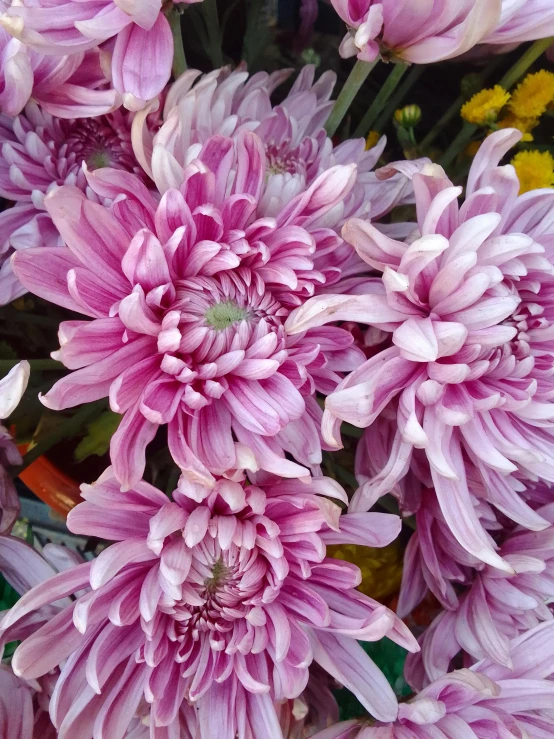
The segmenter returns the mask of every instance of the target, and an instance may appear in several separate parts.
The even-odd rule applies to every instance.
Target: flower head
[[[133,110],[140,109],[149,100],[159,95],[170,78],[173,55],[173,39],[169,23],[162,9],[162,0],[142,0],[120,3],[113,0],[69,0],[53,0],[25,0],[20,4],[11,6],[7,14],[0,18],[4,33],[10,34],[33,50],[42,54],[57,56],[65,52],[72,56],[94,48],[109,39],[115,38],[111,60],[111,76],[115,90],[122,95],[125,106]]]
[[[0,422],[0,535],[9,534],[19,515],[20,507],[19,499],[7,467],[21,464],[21,457],[6,428]],[[20,361],[0,382],[0,419],[5,419],[11,415],[19,403],[28,383],[30,369],[28,361]]]
[[[554,99],[554,74],[544,69],[526,76],[513,93],[509,105],[510,109],[515,116],[521,118],[538,118],[545,113],[549,105]]]
[[[413,176],[420,232],[406,243],[388,238],[366,222],[353,218],[343,229],[343,235],[370,265],[382,273],[381,280],[368,282],[366,294],[317,296],[309,300],[287,319],[287,329],[291,335],[336,320],[355,320],[389,333],[389,342],[341,383],[326,401],[322,435],[327,442],[339,447],[341,421],[368,428],[370,449],[383,449],[382,466],[354,497],[350,508],[359,510],[393,489],[414,465],[435,490],[443,516],[461,546],[475,557],[511,573],[513,568],[496,553],[496,546],[482,526],[471,501],[469,480],[480,479],[486,500],[520,524],[537,531],[550,525],[518,495],[518,479],[554,480],[552,383],[554,348],[550,339],[552,274],[550,209],[554,201],[554,191],[541,190],[518,197],[519,182],[512,166],[497,167],[499,160],[521,134],[508,130],[495,133],[486,140],[471,166],[465,204],[456,202],[461,193],[435,165]]]
[[[308,484],[293,480],[272,481],[259,488],[221,479],[212,490],[184,481],[171,500],[143,481],[125,494],[108,471],[96,484],[82,489],[86,501],[69,513],[69,530],[116,541],[93,561],[71,569],[29,591],[2,621],[2,629],[14,628],[26,615],[68,594],[90,586],[91,590],[66,606],[57,617],[30,636],[17,649],[11,663],[17,676],[36,678],[60,664],[56,706],[50,711],[54,724],[71,736],[71,726],[79,726],[83,737],[100,736],[120,739],[145,697],[150,706],[150,726],[173,728],[181,703],[198,712],[200,739],[234,739],[240,726],[248,726],[253,737],[283,738],[273,702],[299,697],[306,685],[312,660],[354,692],[372,714],[384,720],[395,720],[398,708],[392,689],[356,640],[374,641],[386,635],[409,649],[416,648],[410,632],[392,612],[354,589],[360,580],[358,567],[326,557],[326,544],[349,542],[365,543],[368,535],[386,544],[398,535],[400,519],[388,514],[340,514],[340,509],[328,497],[345,500],[344,491],[332,480],[319,477]],[[84,690],[80,711],[69,698]]]
[[[500,18],[501,0],[463,0],[454,6],[434,1],[416,5],[410,0],[365,0],[358,2],[351,0],[333,0],[333,6],[349,29],[340,47],[342,57],[356,56],[363,61],[373,61],[379,56],[415,63],[430,63],[455,57],[469,50],[497,27]]]
[[[235,142],[220,136],[210,138],[183,172],[181,188],[169,188],[158,204],[136,176],[108,168],[87,174],[89,186],[99,198],[109,198],[110,206],[94,203],[75,188],[62,187],[45,197],[45,206],[68,248],[18,251],[13,260],[15,272],[28,289],[52,301],[94,318],[92,322],[74,320],[60,325],[61,350],[55,355],[75,372],[58,382],[42,401],[52,408],[62,408],[109,395],[112,410],[126,414],[110,445],[116,476],[127,486],[140,479],[145,464],[144,450],[160,425],[168,423],[169,447],[175,461],[188,473],[211,485],[215,475],[243,468],[268,470],[288,477],[308,475],[306,468],[284,458],[287,450],[302,464],[314,467],[321,462],[320,409],[312,395],[317,388],[326,393],[337,385],[341,371],[349,371],[364,358],[345,329],[318,330],[301,337],[287,337],[283,325],[290,311],[326,282],[326,274],[314,267],[314,255],[342,247],[342,240],[324,224],[327,214],[342,203],[355,181],[354,166],[338,166],[328,170],[271,219],[260,206],[267,166],[262,141],[253,133],[244,131]]]
[[[411,539],[406,552],[402,586],[398,610],[400,615],[407,615],[425,595],[428,587],[446,609],[438,615],[421,639],[422,659],[410,659],[406,667],[413,683],[421,687],[449,670],[452,662],[460,652],[464,652],[464,664],[468,665],[485,657],[500,665],[511,667],[509,644],[511,640],[542,622],[552,620],[552,614],[548,604],[551,598],[551,584],[554,573],[554,557],[551,547],[554,530],[554,505],[550,503],[538,508],[538,513],[551,524],[547,529],[533,532],[520,527],[507,527],[503,529],[492,513],[479,503],[479,509],[487,529],[499,544],[499,554],[512,565],[514,572],[510,574],[481,563],[467,554],[453,538],[433,496],[425,495],[422,506],[416,514],[417,530]],[[450,634],[445,647],[445,634]]]
[[[93,49],[68,56],[49,57],[30,48],[12,36],[0,24],[0,113],[12,117],[19,114],[32,97],[42,105],[45,111],[60,117],[84,117],[106,113],[118,107],[121,103],[118,93],[109,86],[101,69],[98,49]],[[0,0],[0,11],[5,10],[3,0]]]
[[[537,150],[519,151],[513,158],[511,162],[517,174],[520,184],[520,194],[541,188],[547,188],[554,185],[554,158],[551,153],[547,151],[543,152]]]
[[[477,93],[468,101],[462,106],[461,113],[462,118],[471,123],[478,125],[486,125],[495,122],[502,108],[507,104],[510,99],[510,94],[502,86],[497,85],[490,89],[484,89]]]
[[[253,131],[263,142],[267,159],[266,178],[261,203],[266,215],[272,216],[308,187],[324,172],[334,166],[357,164],[357,177],[353,188],[328,222],[331,226],[340,226],[345,218],[370,211],[373,219],[378,219],[400,202],[412,202],[411,183],[402,173],[394,173],[386,182],[380,181],[373,170],[386,145],[386,139],[377,135],[370,148],[362,138],[348,140],[335,147],[323,128],[332,106],[331,96],[336,78],[333,72],[327,71],[314,81],[315,67],[307,64],[301,71],[287,95],[277,107],[271,103],[271,94],[290,74],[290,70],[281,70],[272,74],[260,73],[250,77],[243,65],[232,72],[226,67],[201,77],[197,70],[188,70],[169,89],[163,111],[163,124],[154,136],[145,123],[151,106],[136,116],[133,125],[133,146],[138,160],[163,194],[169,187],[179,187],[185,166],[211,135],[222,134],[235,138],[246,129]],[[351,248],[347,247],[334,258],[353,261],[351,272],[361,265]]]
[[[550,710],[554,688],[550,678],[554,670],[552,641],[554,621],[530,630],[510,643],[510,653],[514,669],[501,668],[484,660],[471,668],[458,670],[441,676],[410,700],[400,705],[398,719],[394,723],[366,725],[356,721],[345,722],[315,735],[314,739],[411,739],[474,737],[480,739],[500,738],[519,739],[550,736],[554,730],[554,721]]]
[[[501,0],[501,14],[495,29],[484,39],[483,43],[497,45],[501,47],[549,37],[554,35],[554,8],[549,0],[521,0],[515,3],[510,0]]]
[[[133,154],[130,139],[130,116],[117,111],[105,116],[68,120],[54,117],[33,102],[26,105],[25,112],[13,119],[0,115],[0,143],[3,153],[0,163],[0,195],[15,202],[14,207],[0,213],[0,242],[2,246],[0,278],[0,304],[5,304],[25,293],[25,289],[12,272],[9,258],[15,249],[44,246],[57,246],[62,242],[44,205],[44,196],[58,186],[66,184],[77,186],[92,199],[99,199],[88,186],[82,164],[86,164],[89,170],[108,167],[143,173]]]

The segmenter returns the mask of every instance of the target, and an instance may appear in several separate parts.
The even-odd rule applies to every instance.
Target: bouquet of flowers
[[[279,0],[0,0],[0,320],[0,649],[0,739],[546,739],[554,736],[554,379],[554,70],[554,3],[550,0],[330,0]]]

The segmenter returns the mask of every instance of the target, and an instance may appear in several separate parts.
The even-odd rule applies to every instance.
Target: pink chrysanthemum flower
[[[18,517],[20,509],[19,499],[7,467],[19,465],[22,461],[21,457],[6,428],[0,422],[0,536],[9,533]],[[30,367],[28,361],[20,361],[0,382],[0,420],[8,418],[18,405],[27,386],[30,372]]]
[[[108,115],[82,119],[66,120],[54,117],[35,103],[28,103],[23,114],[14,119],[0,115],[0,142],[2,153],[0,160],[0,196],[15,202],[15,206],[0,213],[0,306],[7,303],[27,292],[12,272],[10,258],[14,249],[44,246],[61,246],[60,236],[44,206],[44,196],[57,187],[65,184],[77,186],[92,199],[99,199],[88,186],[82,166],[83,161],[91,171],[104,166],[142,174],[133,153],[130,140],[130,115],[116,111]]]
[[[97,49],[70,55],[49,57],[28,47],[13,37],[0,25],[0,113],[14,117],[21,112],[31,97],[39,102],[47,112],[60,117],[85,117],[107,113],[119,106],[122,102],[117,92],[109,86],[100,65],[99,53]],[[0,0],[0,15],[8,9],[9,4]]]
[[[493,32],[483,39],[483,43],[499,45],[510,45],[549,37],[554,35],[554,7],[549,0],[520,0],[516,2],[509,0],[502,0],[502,9],[500,18]]]
[[[428,586],[447,610],[441,613],[423,635],[421,658],[407,662],[407,675],[425,675],[428,681],[434,680],[449,670],[452,661],[461,650],[468,664],[486,657],[497,663],[510,667],[509,643],[511,639],[553,616],[548,604],[552,599],[552,583],[554,579],[553,524],[541,532],[529,532],[519,526],[508,533],[498,532],[497,537],[501,543],[499,554],[515,569],[512,575],[470,559],[464,550],[452,548],[452,537],[441,518],[439,510],[434,521],[428,513],[426,519],[418,512],[417,517],[418,529],[410,541],[406,554],[399,613],[406,613],[422,599]],[[554,519],[554,503],[539,508],[540,516],[553,523]]]
[[[455,4],[431,0],[422,4],[407,0],[332,0],[333,7],[349,29],[340,46],[340,53],[345,58],[355,56],[366,62],[374,61],[380,55],[387,59],[391,58],[414,63],[426,64],[458,56],[472,48],[497,26],[500,16],[501,0],[459,0]]]
[[[77,188],[60,188],[45,198],[45,206],[68,247],[19,250],[14,257],[14,271],[28,289],[51,301],[93,317],[93,322],[71,321],[61,325],[59,359],[75,372],[58,382],[42,401],[58,410],[109,395],[112,410],[126,415],[110,443],[116,477],[127,487],[140,479],[145,465],[144,450],[160,425],[168,424],[170,454],[183,470],[210,484],[214,475],[241,468],[264,469],[290,478],[309,474],[306,468],[284,458],[287,450],[302,464],[315,467],[321,462],[320,409],[313,396],[315,388],[328,394],[341,378],[337,371],[351,371],[363,358],[347,330],[328,328],[288,339],[283,328],[288,313],[325,281],[325,275],[314,268],[313,255],[319,250],[342,246],[341,238],[325,226],[326,215],[346,197],[355,179],[354,166],[331,168],[271,219],[258,209],[266,168],[262,142],[255,134],[243,132],[236,143],[224,137],[212,137],[186,169],[179,189],[169,189],[158,204],[136,176],[105,168],[88,175],[89,186],[100,197],[112,200],[110,207],[91,202]]]
[[[400,202],[414,202],[410,179],[404,173],[390,170],[385,179],[379,179],[373,170],[386,145],[386,138],[382,136],[377,145],[366,151],[364,138],[350,139],[335,147],[323,128],[333,104],[330,99],[337,76],[328,70],[314,83],[314,67],[308,64],[301,71],[288,94],[278,106],[272,105],[271,94],[290,74],[290,70],[281,70],[272,74],[258,73],[250,77],[243,66],[230,73],[229,68],[222,68],[202,77],[193,85],[201,73],[190,69],[170,87],[163,111],[164,123],[154,136],[145,122],[150,108],[138,113],[133,124],[133,144],[137,158],[161,192],[179,185],[185,167],[209,136],[216,134],[234,137],[243,129],[253,130],[263,140],[267,158],[267,180],[262,200],[265,215],[274,216],[294,197],[300,194],[326,170],[337,165],[357,164],[356,184],[335,214],[332,225],[342,225],[345,218],[370,212],[373,220],[380,218]],[[336,260],[350,258],[359,268],[360,262],[350,247],[345,247],[344,254],[335,255]]]
[[[544,739],[553,735],[554,719],[551,708],[554,696],[554,683],[550,678],[554,672],[554,621],[529,631],[511,642],[510,649],[513,668],[498,667],[486,659],[470,669],[457,670],[438,679],[407,702],[400,704],[397,722],[385,724],[381,722],[365,726],[357,721],[344,722],[315,735],[313,739],[467,739]]]
[[[114,87],[123,97],[124,106],[133,110],[139,109],[149,100],[159,95],[170,78],[173,55],[173,39],[170,25],[162,9],[162,0],[137,0],[122,2],[114,0],[26,0],[11,7],[0,21],[7,32],[36,51],[48,55],[73,54],[91,49],[115,37],[115,43],[111,57],[111,77]],[[196,2],[201,0],[169,0],[170,7],[175,3]]]
[[[69,530],[114,541],[97,559],[62,573],[25,594],[4,619],[1,628],[10,630],[35,610],[90,585],[91,589],[19,645],[11,662],[16,675],[34,679],[58,666],[62,668],[49,714],[61,737],[72,737],[71,727],[78,727],[82,738],[121,739],[144,698],[151,705],[149,725],[172,731],[181,705],[197,706],[200,739],[234,739],[236,735],[282,739],[282,733],[273,702],[299,697],[307,684],[309,664],[314,660],[356,695],[371,713],[382,720],[394,720],[399,709],[392,688],[356,640],[374,641],[386,635],[408,649],[417,648],[410,632],[390,610],[355,590],[362,576],[356,566],[326,557],[326,544],[349,543],[383,546],[398,535],[401,520],[389,514],[344,514],[328,497],[346,500],[344,491],[329,478],[316,478],[307,484],[297,480],[279,480],[257,487],[220,479],[212,490],[183,481],[170,502],[165,495],[143,481],[124,494],[108,470],[95,485],[83,487],[86,501],[69,513]]]
[[[365,483],[352,500],[352,510],[367,509],[375,499],[393,489],[413,465],[426,465],[445,520],[460,544],[472,555],[491,565],[511,572],[511,567],[500,558],[473,508],[468,485],[468,473],[480,481],[489,502],[514,520],[536,531],[549,525],[519,496],[520,478],[554,480],[554,411],[552,382],[554,347],[551,337],[552,303],[549,296],[554,272],[549,254],[552,242],[551,209],[554,202],[554,190],[533,191],[518,198],[519,183],[512,167],[496,167],[498,160],[520,133],[509,130],[490,135],[475,159],[469,176],[466,201],[461,207],[456,201],[461,192],[435,164],[413,178],[419,230],[406,244],[386,237],[371,224],[354,218],[345,225],[342,233],[368,264],[383,273],[380,281],[369,281],[365,295],[314,296],[287,319],[287,330],[291,335],[336,320],[355,320],[388,332],[390,342],[342,382],[326,402],[322,437],[329,443],[339,448],[341,421],[368,428],[368,445],[382,447],[388,427],[388,454],[382,454],[384,465],[371,481]],[[373,425],[383,412],[393,416],[397,422]]]

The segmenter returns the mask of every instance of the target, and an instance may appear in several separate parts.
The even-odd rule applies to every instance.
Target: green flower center
[[[230,569],[225,565],[221,558],[214,563],[212,570],[212,577],[205,580],[204,583],[206,590],[209,594],[213,594],[224,584],[226,579],[230,573]]]
[[[87,162],[88,167],[92,170],[107,167],[109,167],[111,164],[109,153],[105,151],[98,151],[93,153],[88,157]]]
[[[240,321],[245,320],[249,317],[249,311],[239,306],[232,300],[228,300],[214,305],[205,313],[205,319],[208,324],[217,330],[223,330]]]

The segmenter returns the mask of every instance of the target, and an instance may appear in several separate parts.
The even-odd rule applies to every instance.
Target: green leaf
[[[0,575],[0,611],[6,610],[10,608],[18,601],[20,596],[18,594],[8,583],[1,573]]]
[[[407,654],[406,650],[385,637],[377,642],[366,642],[360,643],[364,650],[382,671],[399,699],[407,697],[412,691],[403,678],[404,665]],[[351,692],[344,688],[334,692],[339,705],[340,713],[340,720],[346,720],[361,717],[368,717],[366,710]]]
[[[76,448],[74,454],[75,460],[80,462],[92,455],[102,456],[108,452],[110,441],[118,426],[121,420],[122,416],[111,411],[107,410],[87,425],[87,432]]]

